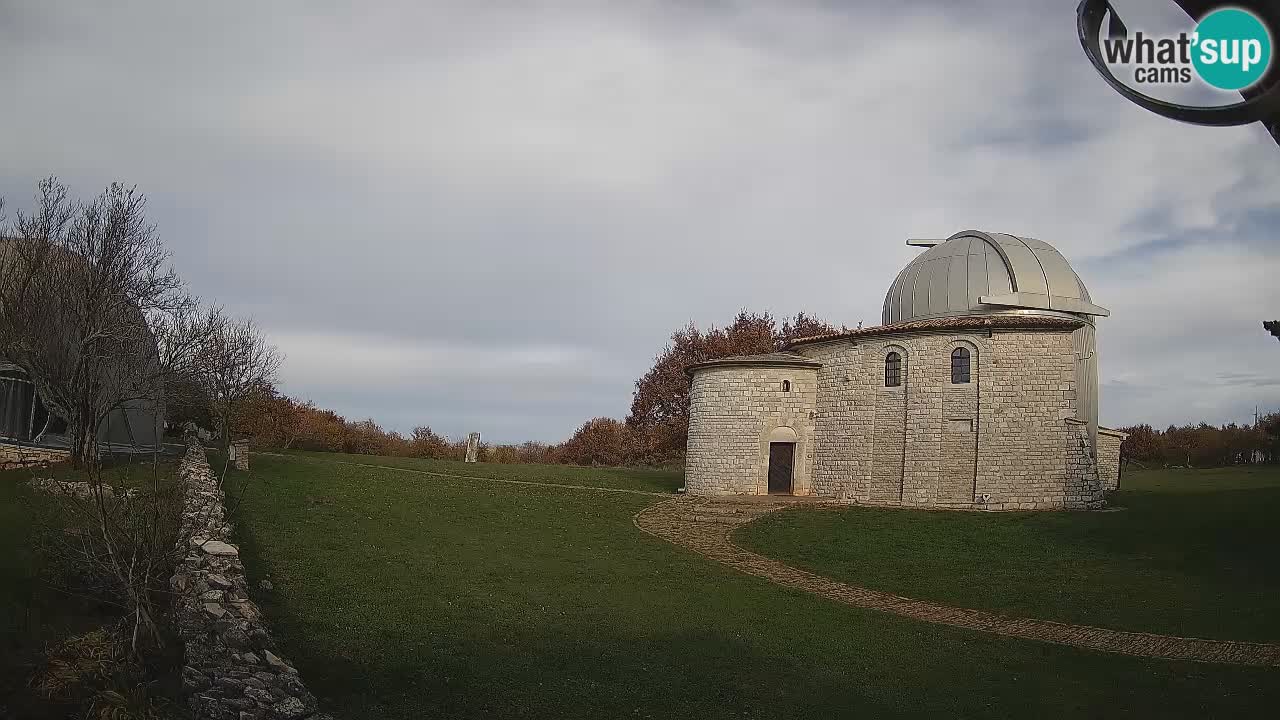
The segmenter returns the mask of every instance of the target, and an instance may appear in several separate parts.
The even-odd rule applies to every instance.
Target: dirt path
[[[736,569],[786,587],[798,589],[845,604],[887,612],[917,620],[1018,638],[1143,657],[1280,667],[1280,645],[1274,644],[1189,638],[1115,630],[1034,619],[1011,618],[984,611],[951,607],[845,584],[780,562],[736,546],[730,539],[731,530],[773,510],[795,504],[798,499],[740,498],[713,501],[685,497],[651,505],[634,516],[635,525],[641,530]]]

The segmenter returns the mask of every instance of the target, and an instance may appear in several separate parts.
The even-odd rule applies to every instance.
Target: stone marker
[[[480,439],[480,432],[473,432],[468,435],[465,459],[465,463],[473,463],[477,462]]]
[[[229,446],[229,455],[235,469],[239,471],[249,471],[249,441],[246,439],[232,441]]]

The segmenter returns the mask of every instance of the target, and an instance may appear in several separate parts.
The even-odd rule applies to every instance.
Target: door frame
[[[796,482],[796,460],[798,443],[793,441],[770,441],[769,446],[769,457],[766,469],[766,494],[775,495],[794,495]],[[774,492],[771,487],[771,477],[773,473],[773,446],[789,446],[791,459],[786,492]]]

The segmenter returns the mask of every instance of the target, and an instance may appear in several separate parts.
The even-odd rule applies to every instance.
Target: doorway
[[[791,442],[771,442],[769,448],[768,487],[768,494],[793,494],[793,476],[794,454],[796,444]]]

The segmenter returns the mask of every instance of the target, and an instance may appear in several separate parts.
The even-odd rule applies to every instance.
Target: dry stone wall
[[[69,458],[69,451],[63,449],[45,448],[7,444],[0,444],[0,469],[8,469],[17,467],[46,466],[50,464],[64,461]]]
[[[790,428],[796,435],[793,476],[793,494],[806,495],[812,492],[813,413],[817,396],[817,369],[800,367],[728,366],[703,369],[695,373],[690,393],[691,412],[686,461],[686,488],[693,494],[766,494],[770,433],[778,428]],[[783,381],[789,382],[789,390],[783,391]]]
[[[304,685],[295,667],[279,653],[256,604],[249,599],[247,581],[237,547],[229,542],[232,528],[227,519],[222,490],[206,459],[203,448],[193,442],[179,466],[185,487],[184,538],[190,537],[188,553],[170,582],[175,594],[175,611],[179,632],[185,644],[185,666],[181,675],[189,706],[196,718],[215,720],[332,720],[329,715],[317,712],[317,701]]]

